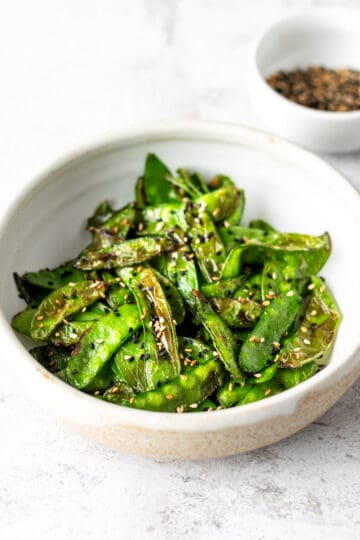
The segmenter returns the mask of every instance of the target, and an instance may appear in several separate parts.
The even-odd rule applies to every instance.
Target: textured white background
[[[198,462],[156,461],[120,455],[84,440],[56,425],[26,399],[6,366],[14,360],[2,349],[0,371],[0,536],[5,540],[28,538],[47,539],[190,539],[298,539],[356,540],[360,539],[360,382],[356,384],[332,410],[321,419],[293,437],[265,449],[229,459]],[[0,21],[0,158],[1,212],[21,186],[55,159],[77,146],[110,134],[129,123],[166,119],[212,119],[262,126],[251,110],[246,87],[246,63],[249,44],[253,36],[270,20],[294,8],[324,5],[344,5],[360,8],[359,0],[336,2],[308,0],[182,0],[52,0],[2,0]],[[360,189],[360,153],[341,157],[326,156]]]

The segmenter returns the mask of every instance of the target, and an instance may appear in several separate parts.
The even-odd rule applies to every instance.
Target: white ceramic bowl
[[[314,151],[327,152],[348,152],[360,148],[360,111],[342,112],[320,111],[299,105],[280,95],[266,83],[266,78],[271,74],[280,70],[286,71],[311,65],[321,65],[332,68],[348,67],[360,70],[360,11],[354,10],[326,8],[313,8],[301,13],[290,16],[272,25],[261,34],[251,48],[249,59],[249,73],[248,77],[250,96],[254,108],[267,127],[273,132]]]
[[[1,224],[0,240],[1,264],[0,293],[0,337],[2,345],[2,357],[9,369],[16,369],[26,391],[43,409],[68,426],[90,437],[123,451],[161,457],[195,458],[227,455],[249,450],[274,442],[302,428],[332,406],[360,373],[359,350],[359,313],[360,283],[356,276],[360,265],[358,242],[360,235],[360,204],[358,195],[339,173],[317,157],[275,137],[251,129],[215,124],[187,123],[160,125],[129,129],[114,140],[69,156],[26,187],[17,199]],[[23,307],[13,284],[12,273],[55,265],[76,255],[88,240],[84,227],[85,220],[100,200],[110,198],[120,205],[133,198],[134,179],[142,173],[145,154],[150,151],[155,152],[173,168],[181,165],[199,170],[208,177],[220,172],[229,175],[246,190],[247,202],[245,220],[255,217],[262,217],[281,229],[319,234],[328,229],[333,239],[333,253],[323,272],[335,294],[344,316],[330,363],[324,370],[299,386],[268,399],[241,407],[208,413],[174,414],[134,410],[98,400],[67,385],[41,367],[26,350],[19,337],[11,330],[9,322],[13,314]]]

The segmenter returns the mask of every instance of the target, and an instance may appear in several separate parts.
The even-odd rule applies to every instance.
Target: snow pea
[[[269,361],[273,359],[275,344],[279,342],[294,320],[301,306],[301,298],[292,291],[285,295],[281,295],[275,298],[264,311],[261,316],[259,321],[252,332],[250,337],[243,345],[240,351],[239,362],[242,369],[247,372],[256,373],[262,370]]]
[[[13,318],[11,324],[12,328],[18,332],[29,337],[30,337],[30,333],[31,325],[33,319],[36,312],[36,308],[28,308],[16,314]]]
[[[185,408],[195,409],[216,390],[217,387],[222,383],[224,375],[224,369],[221,363],[215,360],[211,360],[206,363],[199,365],[193,368],[185,374],[181,374],[174,378],[170,381],[161,385],[157,388],[143,393],[138,394],[123,404],[133,408],[164,412],[184,412]]]
[[[315,374],[319,369],[318,365],[315,361],[311,361],[297,368],[281,368],[279,369],[277,377],[281,384],[287,389],[297,385],[306,380]]]
[[[52,373],[56,373],[61,370],[65,368],[69,360],[70,356],[69,350],[63,347],[56,346],[48,344],[48,345],[41,346],[30,349],[30,354],[41,364]]]
[[[219,278],[222,270],[222,266],[225,260],[225,250],[214,224],[208,214],[204,211],[200,211],[196,205],[189,204],[185,212],[188,225],[189,225],[189,231],[188,235],[191,239],[191,246],[194,253],[200,270],[205,280],[211,282]]]
[[[143,189],[147,204],[152,206],[181,199],[178,193],[166,179],[171,176],[170,171],[162,161],[154,154],[148,154],[146,159],[143,183]]]
[[[239,406],[255,402],[272,396],[282,392],[283,388],[281,384],[275,379],[273,379],[268,382],[263,383],[250,386],[249,390],[245,394],[236,405]]]
[[[98,227],[90,226],[89,229],[93,234],[93,244],[91,249],[95,248],[108,247],[119,242],[125,240],[129,232],[135,223],[136,215],[135,203],[131,203],[118,210],[113,212],[110,218],[105,221]]]
[[[222,280],[212,283],[206,283],[201,286],[201,291],[203,295],[207,298],[228,298],[233,297],[235,292],[244,285],[247,279],[247,275],[242,275],[234,278]]]
[[[248,298],[235,299],[231,298],[212,298],[212,304],[216,311],[221,317],[227,325],[233,328],[253,328],[261,316],[263,310],[262,306],[256,302]]]
[[[284,345],[279,354],[279,362],[282,367],[288,367],[297,368],[309,362],[315,361],[319,366],[326,365],[333,346],[338,328],[341,321],[341,314],[337,305],[329,289],[321,278],[312,275],[309,287],[312,293],[311,297],[306,309],[304,318],[299,327],[284,341]]]
[[[170,239],[167,238],[147,236],[128,240],[118,244],[109,247],[97,249],[94,251],[89,251],[80,257],[75,263],[75,267],[85,270],[98,269],[111,269],[141,263],[154,257],[159,255],[163,252],[170,251],[177,248],[181,244],[181,240],[175,236]]]
[[[240,370],[236,360],[235,351],[236,344],[233,335],[223,320],[215,312],[208,301],[203,297],[199,291],[194,291],[196,310],[203,326],[210,336],[214,347],[219,358],[232,376],[236,377],[240,375]]]
[[[246,384],[245,376],[244,377],[236,378],[226,382],[218,389],[216,397],[217,397],[217,400],[223,408],[227,408],[232,406],[243,398],[249,390],[250,387]]]
[[[202,364],[214,359],[215,359],[214,352],[211,348],[204,343],[200,341],[193,338],[185,337],[179,337],[179,343],[181,352],[185,359],[187,359],[198,364]],[[190,364],[187,362],[183,365],[187,366]]]
[[[74,283],[70,283],[52,292],[42,301],[36,310],[30,328],[30,334],[33,339],[38,340],[43,340],[49,338],[57,326],[69,316],[92,304],[102,296],[104,296],[105,284],[100,281],[89,281],[85,280]]]
[[[50,336],[50,340],[52,344],[58,345],[69,346],[76,345],[83,334],[89,330],[93,324],[93,321],[80,322],[78,321],[70,321],[66,324],[63,324],[58,327],[57,328],[53,335]]]
[[[73,261],[70,261],[52,270],[44,269],[37,272],[26,272],[22,277],[31,285],[42,288],[51,290],[55,290],[66,285],[70,282],[77,282],[85,279],[84,273],[73,268]]]
[[[151,268],[160,283],[163,289],[166,296],[167,301],[171,309],[172,314],[172,318],[175,320],[177,325],[180,325],[184,321],[186,312],[184,302],[180,293],[171,280],[153,268]]]
[[[94,323],[87,333],[84,334],[73,354],[66,368],[66,377],[68,382],[73,386],[79,389],[86,389],[93,381],[95,377],[116,351],[140,325],[139,313],[137,307],[130,304],[122,305],[116,312],[111,312],[106,315]]]

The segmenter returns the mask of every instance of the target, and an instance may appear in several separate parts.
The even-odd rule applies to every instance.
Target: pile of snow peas
[[[145,410],[182,413],[214,410],[242,405],[273,396],[308,379],[327,364],[341,318],[337,305],[324,279],[317,275],[330,255],[331,247],[329,235],[314,236],[280,232],[262,219],[253,220],[245,227],[242,222],[246,194],[227,176],[217,175],[208,182],[198,173],[179,168],[174,175],[156,155],[150,153],[146,159],[144,173],[135,184],[135,200],[117,211],[106,201],[101,203],[86,223],[92,239],[78,257],[51,270],[45,269],[14,276],[19,294],[28,307],[13,317],[12,328],[37,343],[29,351],[46,368],[68,384],[97,398],[121,405]]]

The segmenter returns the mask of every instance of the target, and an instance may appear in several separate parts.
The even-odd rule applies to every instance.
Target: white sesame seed
[[[294,291],[291,290],[287,292],[286,295],[289,297],[294,296]]]

